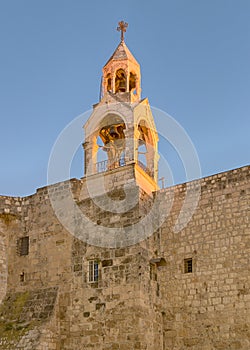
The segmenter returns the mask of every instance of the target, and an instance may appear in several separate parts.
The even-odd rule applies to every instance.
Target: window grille
[[[99,266],[97,261],[91,260],[93,261],[89,261],[89,282],[96,282],[98,281],[99,273]]]
[[[192,258],[187,258],[189,259],[184,259],[184,273],[192,273],[193,271],[193,263]]]
[[[24,236],[26,237],[22,237],[17,240],[17,254],[21,256],[24,256],[29,254],[29,236]]]

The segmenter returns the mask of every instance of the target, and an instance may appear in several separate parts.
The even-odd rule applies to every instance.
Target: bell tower
[[[124,41],[124,33],[127,27],[127,23],[121,21],[116,29],[121,31],[121,40],[118,46],[113,54],[103,68],[102,95],[108,92],[115,94],[120,93],[127,93],[130,98],[131,102],[139,101],[141,92],[140,85],[140,65],[136,60],[127,47]]]
[[[134,179],[137,185],[143,189],[149,194],[158,189],[158,136],[150,106],[147,98],[141,99],[141,84],[140,65],[129,50],[124,41],[124,34],[128,25],[125,22],[121,21],[116,29],[121,32],[121,39],[119,44],[112,55],[103,68],[102,85],[102,91],[99,103],[93,106],[93,111],[89,119],[84,126],[85,135],[84,152],[84,163],[85,176],[90,177],[105,172],[110,173],[116,169],[125,170],[127,166],[133,167]]]

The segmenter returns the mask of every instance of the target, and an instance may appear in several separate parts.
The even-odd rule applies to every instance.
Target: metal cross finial
[[[125,33],[128,26],[128,23],[124,22],[125,21],[120,21],[118,24],[120,25],[117,27],[117,31],[121,31],[121,41],[124,41],[124,33]]]

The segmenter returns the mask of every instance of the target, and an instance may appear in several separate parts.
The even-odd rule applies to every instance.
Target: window
[[[20,275],[20,282],[24,282],[25,280],[25,275],[23,271]]]
[[[89,274],[88,278],[89,282],[96,282],[98,281],[99,273],[99,266],[97,261],[91,260],[93,261],[89,261]]]
[[[22,237],[17,240],[17,254],[20,256],[24,256],[29,254],[29,237],[27,236],[23,237]]]
[[[192,273],[193,271],[193,263],[192,258],[187,258],[189,259],[184,259],[184,273]]]

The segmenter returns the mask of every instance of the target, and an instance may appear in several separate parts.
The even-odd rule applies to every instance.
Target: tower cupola
[[[102,91],[102,96],[108,93],[117,94],[123,94],[125,93],[130,96],[130,101],[132,102],[140,100],[140,96],[141,92],[140,83],[141,79],[140,72],[140,66],[126,45],[124,39],[124,34],[128,24],[122,21],[118,25],[117,30],[121,31],[121,40],[119,44],[114,52],[108,61],[103,68]]]

